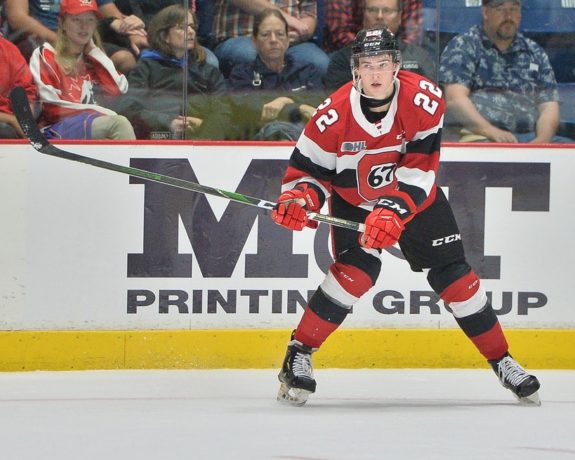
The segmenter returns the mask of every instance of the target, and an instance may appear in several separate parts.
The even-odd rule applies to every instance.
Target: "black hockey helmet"
[[[394,81],[401,66],[401,52],[395,35],[384,26],[367,29],[364,29],[358,32],[352,44],[351,67],[352,73],[353,85],[359,92],[365,96],[361,88],[358,72],[359,58],[367,56],[375,56],[383,54],[391,55],[393,62],[397,65],[394,76]]]
[[[394,56],[394,61],[399,62],[401,57],[399,47],[396,36],[385,27],[374,27],[376,28],[364,29],[358,32],[352,44],[352,66],[356,66],[358,57],[384,54],[390,54]]]

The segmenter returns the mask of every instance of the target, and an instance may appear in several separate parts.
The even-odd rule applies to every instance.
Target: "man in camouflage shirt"
[[[544,143],[549,142],[574,142],[556,135],[559,124],[559,100],[555,76],[546,53],[539,45],[517,31],[521,20],[521,0],[482,0],[483,23],[472,27],[467,33],[456,36],[447,45],[441,56],[439,75],[439,81],[444,87],[450,118],[457,120],[463,127],[461,141],[520,142]]]

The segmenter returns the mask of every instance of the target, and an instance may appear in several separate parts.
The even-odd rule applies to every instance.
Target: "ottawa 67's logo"
[[[393,183],[395,178],[395,171],[397,166],[397,162],[382,162],[386,156],[389,160],[389,154],[383,155],[367,155],[362,158],[358,164],[357,175],[358,186],[360,195],[368,201],[375,200],[381,196],[381,189]]]

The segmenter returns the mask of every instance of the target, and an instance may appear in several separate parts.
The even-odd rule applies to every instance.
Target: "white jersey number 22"
[[[318,117],[315,123],[320,132],[323,133],[327,128],[338,120],[339,116],[335,109],[330,109],[325,113]],[[316,112],[325,108],[331,103],[331,98],[327,98],[323,103],[318,106]]]
[[[422,108],[431,115],[434,115],[439,105],[437,101],[432,99],[429,95],[422,92],[420,92],[415,95],[414,100],[415,105]],[[420,83],[420,88],[427,91],[438,98],[442,98],[442,91],[439,87],[435,86],[429,81],[421,80]]]

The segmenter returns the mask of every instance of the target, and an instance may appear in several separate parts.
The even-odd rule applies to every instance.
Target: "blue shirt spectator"
[[[464,128],[462,141],[526,142],[572,142],[555,135],[559,124],[559,100],[555,76],[547,55],[541,47],[518,31],[521,15],[521,2],[517,0],[483,0],[483,24],[474,26],[466,33],[454,37],[447,45],[441,56],[439,75],[439,81],[445,87],[447,105],[451,118],[459,121]]]
[[[235,121],[234,125],[238,131],[236,137],[240,139],[275,140],[296,140],[303,129],[305,123],[311,118],[317,105],[323,101],[325,94],[321,72],[312,64],[300,62],[285,53],[289,46],[288,25],[280,11],[273,9],[268,9],[257,15],[254,22],[253,39],[257,54],[255,61],[248,63],[239,63],[233,68],[229,78],[229,85],[233,93],[232,99]]]

